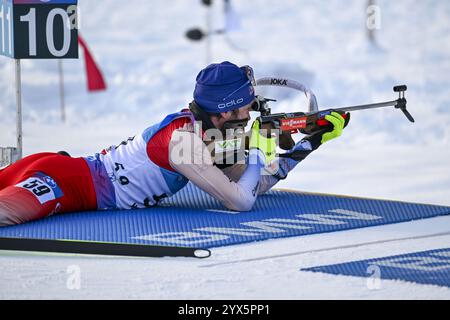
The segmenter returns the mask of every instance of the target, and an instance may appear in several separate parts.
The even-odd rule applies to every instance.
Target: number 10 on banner
[[[77,0],[0,0],[0,54],[17,59],[45,59],[78,58],[78,39],[77,16]]]

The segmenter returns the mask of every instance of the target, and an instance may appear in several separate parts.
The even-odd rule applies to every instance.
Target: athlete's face
[[[252,106],[253,102],[236,110],[235,110],[219,114],[222,116],[218,117],[213,116],[211,119],[214,125],[219,129],[223,129],[225,123],[229,121],[242,120],[247,120],[247,123],[250,119],[250,111],[252,110]]]
[[[250,113],[253,102],[251,103],[238,109],[232,111],[232,117],[227,121],[234,120],[245,120],[249,121],[250,119]]]

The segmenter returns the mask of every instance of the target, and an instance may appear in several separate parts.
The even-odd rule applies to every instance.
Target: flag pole
[[[206,17],[206,34],[208,35],[206,38],[206,56],[205,54],[206,64],[204,65],[209,65],[209,64],[211,60],[211,42],[212,37],[210,36],[211,24],[211,16],[209,7],[205,10],[207,10]]]
[[[206,35],[205,39],[206,53],[205,52],[206,65],[209,65],[211,62],[211,49],[212,45],[211,26],[211,20],[212,16],[211,10],[212,0],[208,1],[204,0],[203,3],[206,7]]]
[[[62,59],[58,59],[58,65],[60,84],[60,98],[61,116],[62,122],[65,122],[66,121],[65,102],[65,98],[64,81],[63,64]]]
[[[15,59],[15,73],[16,109],[16,132],[17,142],[16,140],[17,145],[16,154],[17,160],[21,159],[23,154],[22,129],[22,114],[21,81],[21,64],[20,59]]]

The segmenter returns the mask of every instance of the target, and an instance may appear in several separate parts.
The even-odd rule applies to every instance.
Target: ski
[[[207,249],[184,247],[163,246],[153,245],[132,244],[88,241],[76,240],[54,239],[11,238],[7,237],[0,237],[0,250],[17,251],[44,252],[59,253],[82,254],[119,256],[140,257],[183,257],[206,258],[210,256],[211,252]]]

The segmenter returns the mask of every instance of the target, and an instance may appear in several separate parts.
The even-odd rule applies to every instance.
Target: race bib
[[[42,173],[37,173],[24,181],[23,181],[16,185],[16,187],[24,188],[32,193],[38,200],[42,204],[59,198],[63,196],[63,193],[54,180],[50,177]]]

